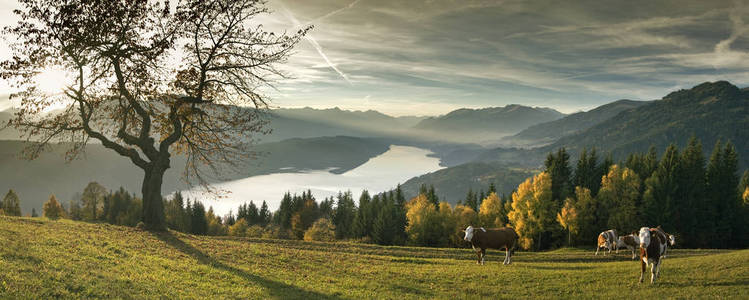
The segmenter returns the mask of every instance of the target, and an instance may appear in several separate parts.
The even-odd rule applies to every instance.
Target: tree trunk
[[[162,164],[152,164],[149,168],[145,170],[145,174],[142,189],[143,204],[142,219],[147,229],[152,230],[167,230],[165,219],[164,206],[161,191],[164,173],[165,173],[166,169]]]

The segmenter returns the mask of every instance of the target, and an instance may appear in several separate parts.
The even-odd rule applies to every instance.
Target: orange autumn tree
[[[207,187],[206,175],[222,176],[226,166],[235,166],[252,155],[253,134],[265,133],[267,101],[262,91],[286,75],[278,69],[309,28],[304,28],[290,34],[275,34],[252,22],[268,11],[263,1],[249,0],[179,1],[175,7],[167,1],[127,0],[67,0],[20,0],[19,23],[4,30],[16,40],[10,46],[13,58],[2,63],[2,75],[17,91],[9,97],[21,104],[9,124],[19,130],[31,142],[26,152],[29,158],[35,158],[52,143],[64,141],[68,148],[66,159],[75,159],[92,140],[127,159],[142,171],[143,222],[151,229],[166,228],[161,188],[164,176],[175,154],[185,157],[187,163],[183,172],[185,179]],[[70,74],[71,80],[61,93],[45,94],[35,81],[37,75],[54,68]]]

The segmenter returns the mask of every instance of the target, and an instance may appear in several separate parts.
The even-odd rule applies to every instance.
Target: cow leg
[[[655,266],[655,278],[657,279],[659,278],[660,266],[662,262],[662,258],[661,260],[660,258]]]
[[[480,249],[477,249],[476,252],[478,258],[477,260],[477,264],[480,265],[481,265],[482,258],[481,251]]]
[[[653,262],[651,265],[651,283],[652,285],[655,281],[656,277],[656,267],[658,264],[658,262]]]
[[[483,248],[481,250],[481,265],[484,265],[485,263],[485,254],[486,250],[487,249]]]
[[[596,252],[595,255],[597,256],[600,249],[600,246],[597,246]]]
[[[646,269],[646,265],[645,261],[643,257],[641,257],[641,277],[640,275],[639,283],[642,283],[644,278],[644,274]]]
[[[510,255],[509,251],[509,247],[506,248],[506,253],[505,258],[503,262],[504,266],[505,265],[509,264],[509,259]]]
[[[634,248],[632,250],[632,260],[636,259],[636,252]]]

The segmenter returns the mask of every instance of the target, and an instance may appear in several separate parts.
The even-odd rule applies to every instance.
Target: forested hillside
[[[577,133],[596,125],[613,117],[621,112],[647,104],[648,102],[644,101],[618,100],[595,108],[589,111],[570,114],[560,119],[531,126],[514,135],[501,139],[500,144],[504,146],[520,146],[527,147],[538,146],[554,142],[559,139],[565,136]]]

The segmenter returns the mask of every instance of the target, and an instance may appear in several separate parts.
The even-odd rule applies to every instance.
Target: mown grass
[[[615,256],[593,256],[594,250],[566,249],[540,253],[517,252],[512,266],[502,266],[503,252],[489,251],[487,265],[477,267],[474,254],[468,249],[445,249],[406,247],[389,247],[344,243],[315,243],[296,241],[205,237],[174,233],[151,233],[131,228],[99,224],[26,218],[0,217],[0,298],[205,298],[350,299],[373,298],[403,299],[414,298],[483,298],[502,299],[535,298],[724,298],[749,299],[749,250],[673,250],[664,261],[660,281],[654,285],[637,283],[640,265],[625,252]]]

